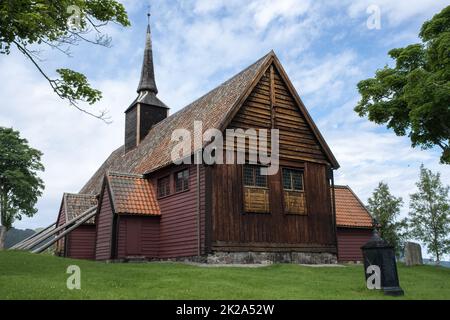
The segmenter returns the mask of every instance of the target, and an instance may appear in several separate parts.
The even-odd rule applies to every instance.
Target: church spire
[[[145,48],[140,81],[137,91],[139,95],[125,111],[125,153],[135,148],[149,133],[152,127],[161,121],[167,118],[169,109],[157,96],[158,92],[155,81],[150,24],[150,13],[148,13],[148,22]]]
[[[156,94],[158,93],[155,80],[153,60],[152,45],[150,23],[150,12],[147,13],[148,19],[148,24],[147,28],[145,48],[144,52],[144,56],[141,73],[141,76],[137,91],[139,93],[146,91]]]

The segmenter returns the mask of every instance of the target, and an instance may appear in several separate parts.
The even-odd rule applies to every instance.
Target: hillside
[[[405,292],[405,296],[400,298],[385,297],[381,292],[366,290],[365,285],[363,267],[359,265],[340,267],[311,267],[288,264],[280,264],[257,268],[227,267],[202,267],[177,263],[110,264],[88,261],[65,259],[43,254],[39,255],[14,251],[2,251],[0,255],[0,299],[450,299],[450,269],[431,266],[406,267],[399,266],[400,283]],[[68,290],[66,286],[68,276],[66,272],[68,265],[78,265],[81,270],[81,290]]]
[[[8,248],[12,247],[14,245],[19,242],[35,233],[36,231],[29,229],[27,229],[23,230],[19,229],[12,228],[7,232],[5,242],[5,247]]]

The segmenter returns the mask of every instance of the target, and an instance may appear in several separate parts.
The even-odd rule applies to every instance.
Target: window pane
[[[254,186],[254,168],[250,166],[245,165],[244,168],[244,185],[247,186]]]
[[[187,169],[183,171],[183,190],[188,190],[189,184],[189,170]]]
[[[176,172],[175,183],[175,188],[176,192],[178,192],[182,190],[182,177],[183,173],[182,172],[178,172],[177,174]]]
[[[297,191],[299,191],[303,190],[303,186],[302,175],[303,175],[301,171],[293,171],[292,173],[293,189]]]
[[[169,177],[166,177],[159,179],[157,185],[157,189],[158,197],[162,197],[170,194],[170,188],[169,181]]]
[[[256,167],[255,170],[255,174],[256,174],[255,178],[256,186],[261,187],[266,187],[267,185],[267,176],[265,175],[261,175],[261,167]]]
[[[169,178],[167,178],[165,182],[165,195],[169,195],[170,193],[170,187]]]
[[[187,190],[188,188],[189,173],[188,169],[186,169],[175,174],[175,188],[176,192]]]
[[[287,169],[283,169],[282,171],[283,175],[283,187],[285,190],[289,190],[292,189],[291,182],[291,170]]]

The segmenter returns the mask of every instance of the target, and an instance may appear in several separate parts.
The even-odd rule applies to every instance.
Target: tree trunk
[[[7,232],[6,227],[0,225],[0,250],[3,250],[5,245],[6,233]]]

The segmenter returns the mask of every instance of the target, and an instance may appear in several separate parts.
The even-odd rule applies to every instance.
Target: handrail
[[[9,248],[9,250],[20,249],[20,248],[31,240],[39,235],[41,235],[46,232],[52,227],[56,225],[56,222],[52,223],[52,224],[40,231],[31,235],[28,237],[17,243],[13,246]]]
[[[47,239],[51,236],[64,229],[75,222],[89,214],[97,209],[97,205],[90,208],[75,218],[60,226],[56,228],[52,231],[51,232],[44,235],[40,236],[33,240],[22,248],[23,250],[27,250],[31,249],[38,244]]]
[[[75,229],[86,221],[88,220],[96,214],[96,212],[95,211],[90,213],[83,218],[75,224],[53,239],[47,243],[40,247],[30,252],[35,253],[39,253],[50,247],[52,245],[57,241]]]

